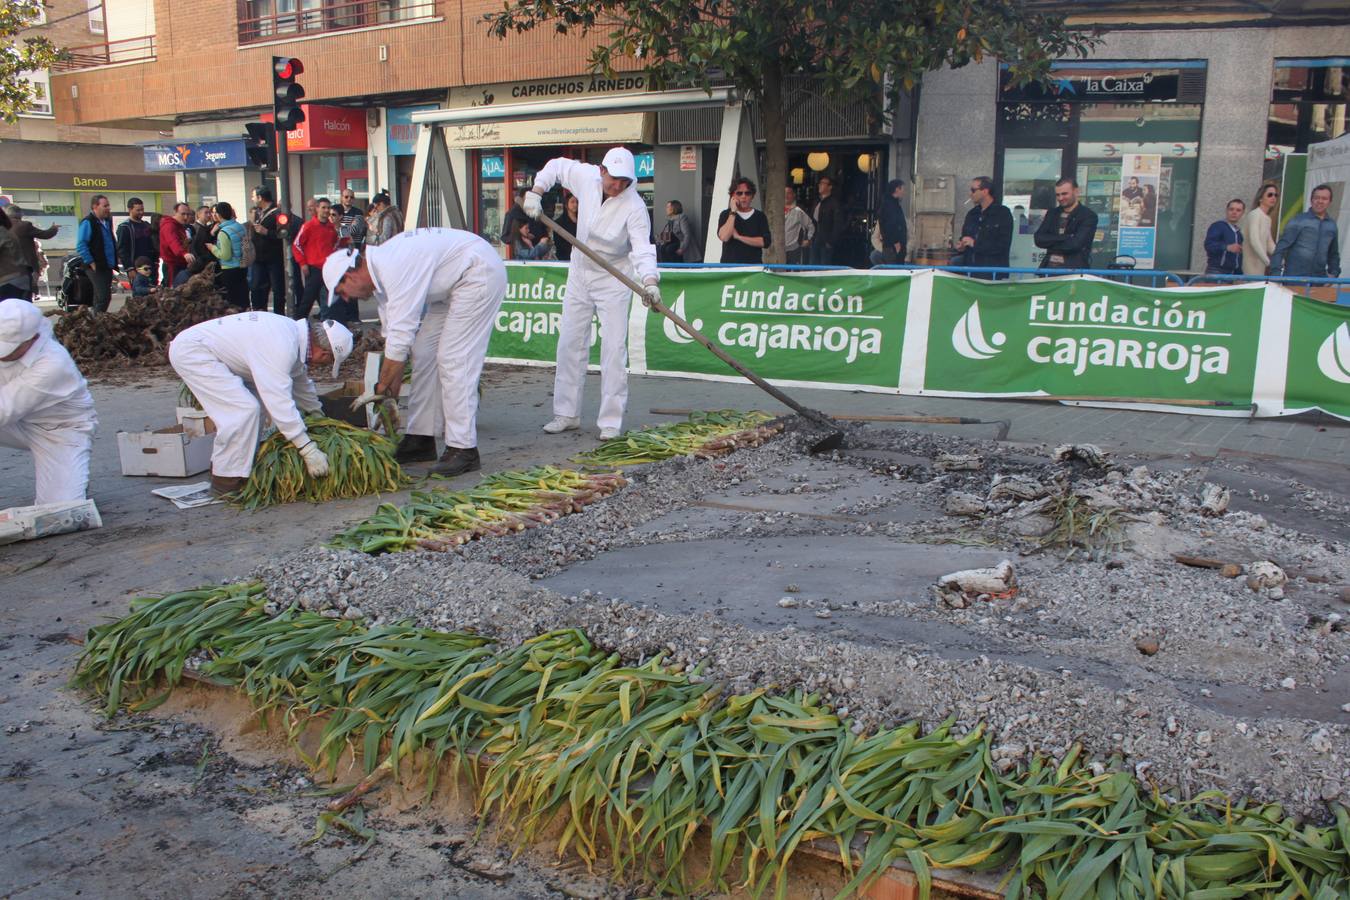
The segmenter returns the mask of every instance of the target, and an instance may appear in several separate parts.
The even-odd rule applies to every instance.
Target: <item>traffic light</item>
[[[279,233],[283,238],[288,237],[291,229],[291,215],[283,210],[277,213],[275,220]]]
[[[246,124],[247,136],[245,140],[247,160],[250,166],[271,171],[277,170],[277,160],[275,138],[275,127],[273,123],[252,122]]]
[[[304,112],[299,105],[305,95],[305,89],[295,81],[296,77],[304,72],[304,67],[299,59],[285,57],[272,57],[273,71],[272,77],[275,127],[278,132],[285,133],[294,129],[305,120]]]

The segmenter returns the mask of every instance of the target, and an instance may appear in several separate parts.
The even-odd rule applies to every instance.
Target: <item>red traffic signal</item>
[[[284,132],[292,130],[305,121],[304,112],[299,103],[305,96],[305,89],[295,81],[296,76],[304,72],[303,64],[297,58],[281,57],[272,57],[273,71],[272,75],[274,120],[277,131]]]
[[[290,215],[285,212],[280,212],[275,216],[275,221],[278,228],[285,229],[290,225]]]

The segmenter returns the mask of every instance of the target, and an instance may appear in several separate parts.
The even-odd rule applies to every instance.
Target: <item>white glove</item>
[[[643,289],[643,304],[649,307],[654,303],[660,303],[662,299],[658,283],[651,283],[645,285]]]
[[[531,219],[538,219],[542,212],[542,198],[539,194],[532,190],[528,190],[525,194],[523,204],[523,210]]]
[[[368,404],[382,398],[382,396],[373,390],[368,390],[351,402],[350,409],[355,412]]]
[[[311,441],[299,449],[299,450],[308,472],[313,478],[320,478],[329,474],[329,462],[327,457],[318,447],[316,443]]]

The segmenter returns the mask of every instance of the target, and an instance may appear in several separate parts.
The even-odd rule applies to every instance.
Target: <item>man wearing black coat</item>
[[[903,263],[906,259],[908,239],[907,224],[901,203],[906,183],[900,179],[893,179],[887,183],[886,192],[878,210],[878,222],[882,246],[880,250],[874,250],[870,258],[874,265],[890,265]]]
[[[986,176],[979,176],[971,180],[969,188],[972,205],[965,218],[957,248],[963,253],[962,264],[973,267],[1008,267],[1010,263],[1010,248],[1015,224],[1010,209],[996,201],[992,179]],[[996,276],[991,273],[976,273],[975,277],[988,279]]]
[[[1056,183],[1055,194],[1057,208],[1048,210],[1034,237],[1035,245],[1047,251],[1040,267],[1070,269],[1091,267],[1091,247],[1094,240],[1098,219],[1095,212],[1079,202],[1079,187],[1073,178],[1062,178]]]
[[[828,176],[823,176],[818,179],[817,186],[819,200],[815,208],[813,217],[816,223],[816,232],[811,248],[811,263],[817,265],[830,265],[836,263],[837,247],[843,236],[846,225],[845,215],[838,198],[834,196],[832,179]]]

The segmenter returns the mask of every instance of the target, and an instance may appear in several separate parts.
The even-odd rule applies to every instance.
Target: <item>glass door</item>
[[[1062,148],[1004,148],[1002,160],[1002,201],[1012,212],[1015,226],[1010,256],[1010,266],[1032,268],[1039,266],[1045,252],[1035,246],[1033,236],[1046,211],[1055,205],[1054,194],[1055,182],[1060,179],[1064,161]]]

